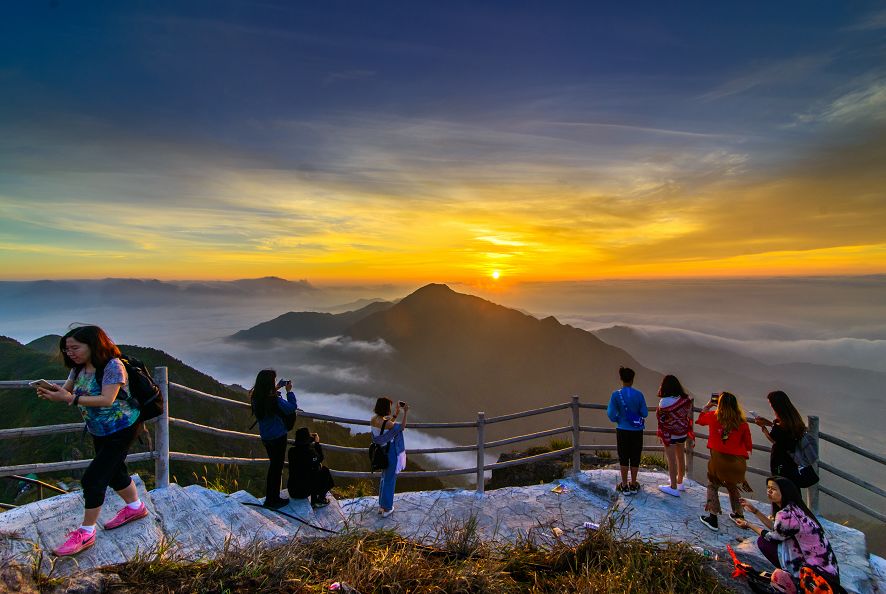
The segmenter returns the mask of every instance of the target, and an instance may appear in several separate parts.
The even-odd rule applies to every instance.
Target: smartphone
[[[28,383],[33,388],[40,387],[49,390],[55,390],[56,386],[50,382],[44,379],[39,379]]]
[[[711,396],[710,402],[716,404],[718,401],[720,394],[721,393],[712,393]]]
[[[755,420],[758,416],[756,412],[752,410],[748,411],[747,415],[750,419]]]
[[[401,409],[402,408],[406,406],[406,402],[401,400],[399,402],[398,400],[398,405]]]

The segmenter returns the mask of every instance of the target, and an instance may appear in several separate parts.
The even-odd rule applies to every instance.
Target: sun
[[[501,276],[500,271],[496,270],[495,270],[491,273],[491,278],[492,276],[493,280],[499,280],[500,276]]]

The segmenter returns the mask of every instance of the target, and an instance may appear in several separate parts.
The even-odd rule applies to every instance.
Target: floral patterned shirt
[[[123,363],[117,358],[112,358],[106,365],[102,378],[102,385],[117,384],[123,384],[114,402],[109,407],[89,407],[78,405],[81,414],[88,430],[93,436],[106,436],[129,427],[137,422],[140,411],[130,397],[128,393],[128,380]],[[72,368],[68,378],[73,381],[72,393],[76,396],[101,396],[101,389],[95,379],[94,372],[87,372],[82,370],[78,375]]]
[[[783,568],[795,577],[799,577],[800,569],[806,564],[834,578],[839,578],[839,570],[836,558],[832,548],[821,527],[794,504],[790,504],[775,514],[774,530],[764,530],[762,536],[767,540],[778,543],[780,560]]]

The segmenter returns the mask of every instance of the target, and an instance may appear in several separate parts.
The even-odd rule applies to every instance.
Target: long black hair
[[[252,412],[256,419],[260,420],[277,413],[276,400],[277,396],[276,381],[276,371],[272,369],[265,369],[258,372],[254,385],[250,392]]]
[[[777,417],[777,424],[784,429],[795,439],[799,439],[807,430],[801,416],[785,392],[779,390],[768,393],[767,398],[771,406]]]
[[[773,517],[780,511],[789,505],[793,504],[803,511],[804,514],[811,519],[821,528],[821,524],[813,512],[807,506],[803,500],[799,489],[791,480],[780,476],[772,476],[767,478],[767,483],[772,482],[776,483],[781,493],[781,505],[772,504],[772,513]]]
[[[121,357],[121,352],[103,329],[95,325],[84,325],[70,329],[59,341],[59,349],[65,365],[68,369],[75,369],[78,374],[83,369],[84,365],[76,365],[68,355],[66,350],[68,338],[72,338],[80,343],[86,344],[90,350],[90,361],[95,368],[97,377],[101,377],[99,372],[104,369],[110,359]]]
[[[689,397],[678,379],[673,375],[667,374],[662,380],[658,394],[658,397]]]

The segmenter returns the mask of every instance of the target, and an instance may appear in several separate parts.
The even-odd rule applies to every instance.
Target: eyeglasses
[[[74,353],[79,351],[83,348],[80,346],[75,346],[73,347],[66,347],[62,349],[62,352],[67,353]]]

